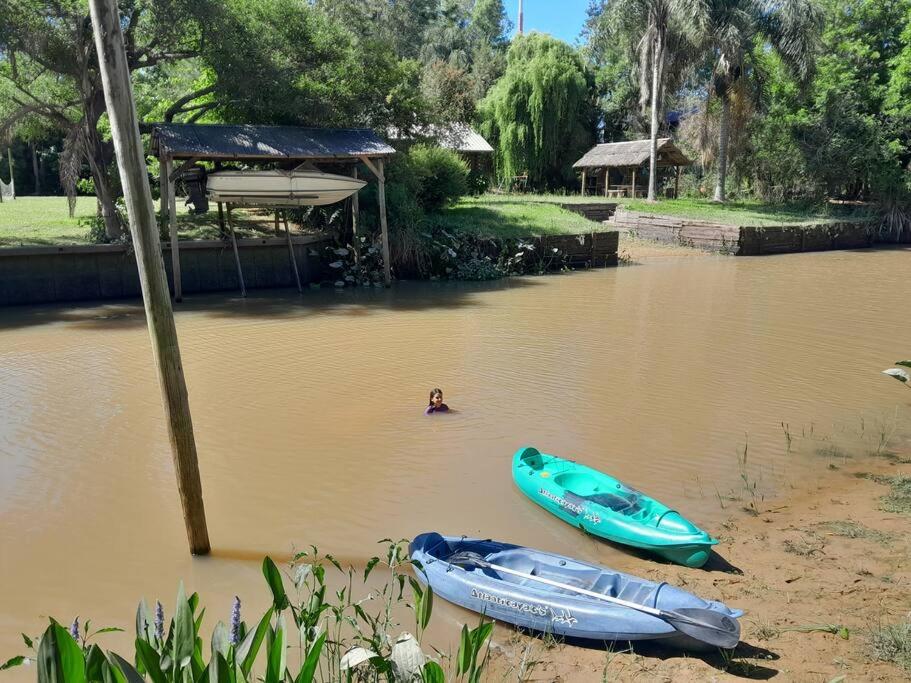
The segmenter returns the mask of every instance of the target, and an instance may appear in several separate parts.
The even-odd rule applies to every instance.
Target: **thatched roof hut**
[[[603,192],[605,196],[636,196],[636,174],[638,169],[650,159],[650,139],[632,141],[598,144],[587,152],[584,156],[574,163],[573,168],[582,170],[582,192],[590,191]],[[680,166],[692,165],[693,161],[684,155],[670,138],[659,138],[657,142],[658,159],[657,164],[658,168],[676,167],[678,180]]]

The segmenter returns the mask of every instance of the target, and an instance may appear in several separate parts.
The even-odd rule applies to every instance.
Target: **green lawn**
[[[94,197],[78,197],[74,219],[69,217],[66,197],[29,197],[6,200],[0,205],[0,246],[39,245],[52,245],[82,243],[87,243],[86,235],[88,228],[80,226],[79,221],[94,214],[96,203]]]
[[[94,197],[78,197],[74,218],[69,218],[67,199],[63,197],[37,197],[27,196],[0,203],[0,247],[89,244],[87,220],[93,216],[96,210],[96,201]],[[220,239],[215,206],[206,215],[192,216],[178,203],[178,232],[181,240]],[[271,215],[258,211],[238,209],[232,212],[238,237],[273,236],[273,220]]]
[[[457,204],[434,217],[434,222],[444,229],[474,234],[485,237],[521,237],[547,235],[587,233],[602,226],[575,213],[563,209],[551,202],[555,201],[556,195],[506,195],[488,194],[477,197],[467,197],[460,200]]]
[[[765,204],[753,201],[743,201],[720,204],[704,199],[663,200],[653,203],[642,200],[623,199],[619,201],[620,205],[632,211],[644,213],[671,215],[741,226],[757,226],[777,224],[798,224],[817,223],[841,220],[860,220],[866,217],[865,213],[856,207],[845,207],[827,204],[819,205],[807,205]]]
[[[610,199],[600,195],[590,195],[582,196],[578,194],[546,194],[526,193],[524,194],[491,194],[483,196],[488,197],[511,199],[527,203],[573,204],[610,203],[616,203],[617,199]]]

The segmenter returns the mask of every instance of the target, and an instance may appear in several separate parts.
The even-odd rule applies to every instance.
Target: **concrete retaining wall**
[[[135,257],[129,245],[93,245],[87,246],[45,247],[0,249],[0,305],[31,304],[51,302],[138,297],[141,293]],[[239,290],[238,277],[231,243],[216,241],[183,242],[179,245],[183,293]],[[295,286],[287,242],[283,239],[253,239],[237,241],[245,283],[248,289],[288,287]],[[302,284],[319,280],[321,275],[319,258],[309,256],[309,249],[321,246],[319,237],[296,237],[293,242]],[[165,267],[171,284],[171,258],[169,245],[162,244]]]

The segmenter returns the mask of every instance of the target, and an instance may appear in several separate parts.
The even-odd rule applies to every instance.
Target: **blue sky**
[[[574,44],[585,22],[588,0],[524,0],[524,27],[526,33],[534,30],[550,34],[569,43]],[[517,26],[517,17],[519,0],[504,0],[504,5],[513,24]]]

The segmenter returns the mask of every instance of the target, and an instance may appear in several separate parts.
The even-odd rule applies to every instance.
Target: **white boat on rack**
[[[366,181],[347,176],[326,173],[315,170],[248,170],[244,171],[220,171],[208,174],[206,189],[210,201],[236,205],[273,206],[308,206],[332,204],[346,199],[366,185]]]

